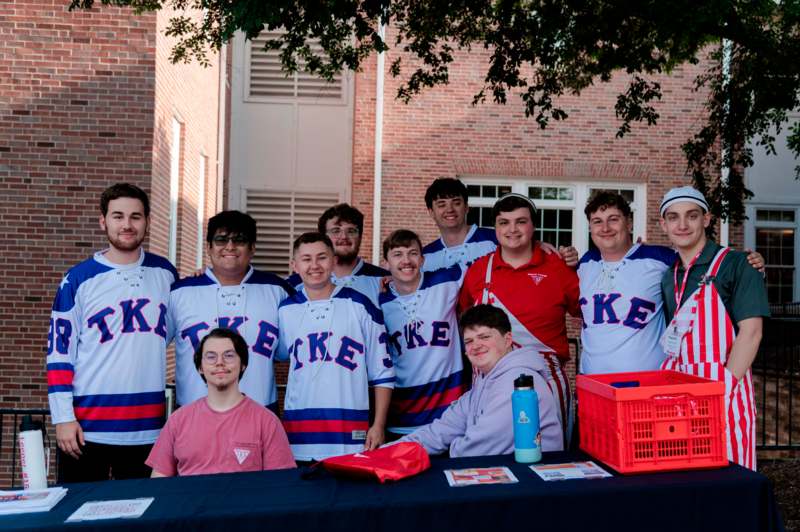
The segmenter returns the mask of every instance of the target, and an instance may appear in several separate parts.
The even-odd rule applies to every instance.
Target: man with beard
[[[363,226],[364,216],[359,210],[345,203],[340,203],[326,210],[320,217],[318,221],[318,231],[328,236],[334,245],[334,265],[331,279],[334,285],[351,288],[367,296],[375,306],[379,306],[379,298],[382,280],[390,275],[388,271],[366,262],[359,257],[360,246],[363,233]],[[299,291],[302,285],[301,277],[295,273],[287,279],[290,285]]]
[[[61,283],[54,301],[48,337],[47,368],[49,403],[59,450],[59,483],[149,477],[150,469],[144,462],[164,422],[165,407],[166,317],[170,286],[177,278],[177,271],[165,258],[145,252],[142,247],[149,225],[149,199],[144,191],[131,184],[116,184],[105,190],[101,197],[100,227],[106,234],[110,246],[70,269]]]

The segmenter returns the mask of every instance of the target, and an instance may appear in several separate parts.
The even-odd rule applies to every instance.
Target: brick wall
[[[626,87],[627,76],[620,74],[607,84],[600,84],[585,91],[579,97],[565,96],[560,101],[570,116],[565,122],[554,122],[545,130],[541,130],[533,119],[525,119],[520,98],[511,95],[506,106],[490,103],[471,106],[472,96],[479,91],[489,55],[481,50],[457,54],[449,85],[427,90],[407,105],[394,99],[399,83],[388,74],[388,65],[401,53],[393,50],[387,53],[384,104],[382,237],[398,227],[415,228],[427,242],[438,234],[424,207],[424,192],[429,182],[438,176],[532,178],[569,182],[616,181],[647,184],[648,240],[653,243],[666,243],[658,223],[658,206],[665,190],[688,182],[685,159],[680,147],[703,120],[703,97],[692,90],[695,77],[705,65],[679,67],[672,75],[659,77],[665,98],[657,106],[660,119],[658,127],[634,126],[633,131],[622,139],[614,138],[619,123],[614,115],[615,96]],[[376,61],[372,57],[356,79],[352,191],[352,200],[367,216],[363,256],[370,254]]]
[[[155,46],[155,15],[133,17],[121,9],[103,8],[69,13],[63,0],[28,0],[0,3],[0,199],[0,219],[6,236],[0,244],[0,288],[5,302],[0,310],[0,333],[5,341],[0,348],[0,406],[43,406],[46,402],[44,363],[49,310],[59,280],[69,267],[87,257],[106,242],[98,224],[100,192],[110,183],[127,180],[149,190],[152,155]]]
[[[135,15],[130,10],[97,5],[93,10],[68,12],[68,0],[22,0],[0,3],[0,219],[5,236],[0,243],[0,291],[4,299],[0,319],[0,407],[46,407],[45,349],[50,306],[63,272],[107,244],[98,224],[100,192],[114,182],[128,181],[150,192],[153,207],[149,248],[160,255],[167,252],[171,118],[174,112],[184,124],[178,253],[180,270],[187,273],[195,264],[200,154],[207,155],[204,218],[213,213],[216,200],[218,67],[172,66],[166,61],[169,43],[156,32],[164,27],[167,13]],[[11,449],[7,446],[0,457],[0,486],[7,486]],[[3,445],[9,445],[10,419],[5,419]]]
[[[176,266],[181,274],[185,275],[195,270],[197,249],[197,214],[200,209],[206,219],[215,213],[218,173],[217,139],[219,88],[219,64],[216,55],[210,56],[210,67],[203,67],[196,62],[173,64],[168,59],[175,40],[164,36],[168,21],[176,13],[168,9],[163,9],[156,16],[155,104],[152,158],[153,220],[151,230],[151,238],[153,250],[166,256],[168,251],[170,172],[173,118],[181,123],[181,139],[177,250]],[[205,187],[205,205],[198,205],[200,186]],[[201,156],[206,158],[205,175],[201,177]]]

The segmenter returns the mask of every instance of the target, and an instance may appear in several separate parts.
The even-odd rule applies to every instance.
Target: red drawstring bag
[[[329,471],[338,475],[352,476],[366,478],[377,478],[382,484],[388,480],[398,480],[415,475],[431,467],[428,454],[420,444],[413,442],[403,442],[373,450],[346,455],[332,457],[322,460],[321,464]]]

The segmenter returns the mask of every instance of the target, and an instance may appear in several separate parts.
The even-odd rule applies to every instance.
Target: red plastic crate
[[[577,380],[580,444],[582,450],[621,473],[638,473],[658,471],[723,467],[728,464],[726,445],[724,409],[724,383],[672,371],[651,371],[595,375],[578,375]],[[623,387],[635,382],[639,385],[634,387]]]

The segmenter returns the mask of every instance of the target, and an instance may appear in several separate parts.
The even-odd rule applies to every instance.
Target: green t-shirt
[[[746,253],[731,250],[723,260],[714,283],[737,332],[739,322],[745,319],[755,317],[769,317],[770,313],[766,291],[762,275],[748,263]],[[704,247],[698,259],[690,270],[681,301],[682,305],[698,287],[702,277],[706,274],[711,262],[721,247],[716,242],[708,241]],[[676,310],[674,283],[674,266],[665,271],[661,286],[667,325],[671,320]],[[677,275],[678,283],[682,282],[685,271],[679,258]]]

